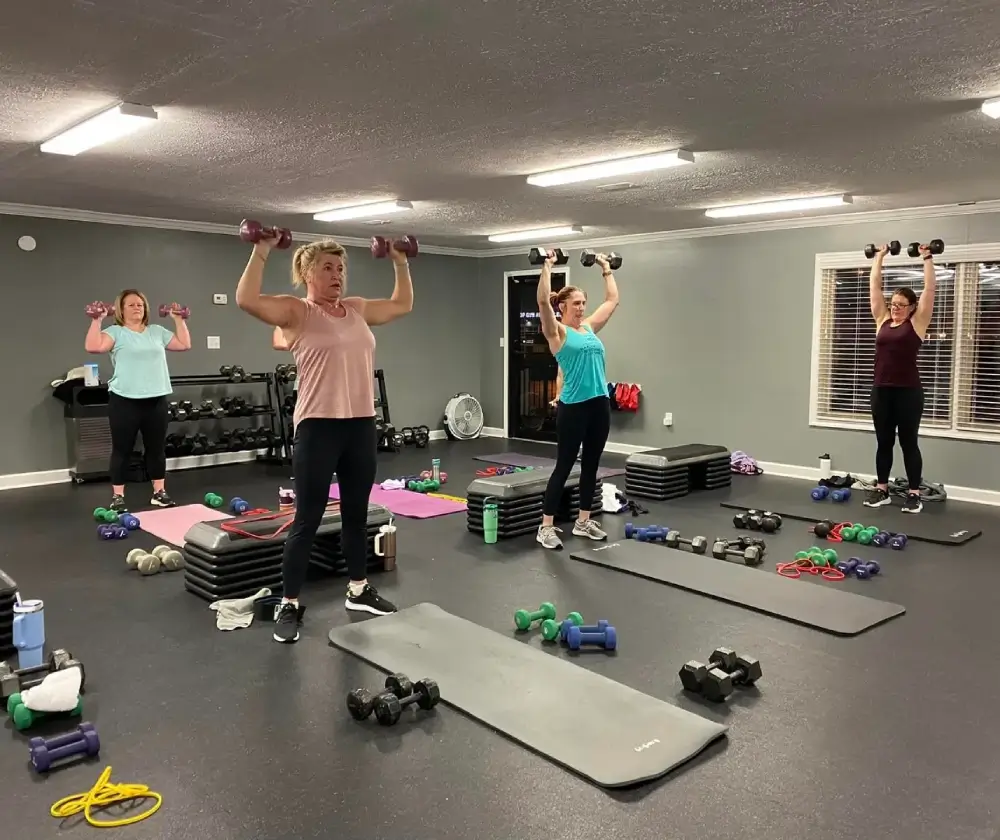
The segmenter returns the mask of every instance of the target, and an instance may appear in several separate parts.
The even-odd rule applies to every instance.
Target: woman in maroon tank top
[[[929,246],[921,245],[920,250],[924,265],[924,285],[919,300],[912,288],[902,287],[895,290],[887,306],[882,285],[882,264],[889,247],[884,245],[876,255],[870,276],[870,310],[876,323],[876,348],[871,405],[877,444],[876,461],[877,482],[864,501],[865,506],[879,507],[892,502],[888,487],[893,461],[893,450],[898,433],[909,488],[902,506],[903,512],[916,513],[921,511],[922,456],[918,444],[918,432],[924,405],[924,394],[917,365],[917,356],[924,339],[932,316],[936,285],[936,272]]]

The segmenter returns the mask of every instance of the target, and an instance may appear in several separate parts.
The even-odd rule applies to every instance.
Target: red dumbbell
[[[171,313],[171,309],[170,305],[161,304],[158,309],[160,318],[168,317]],[[189,307],[180,307],[177,311],[181,318],[185,320],[189,318],[190,312]]]
[[[401,239],[393,240],[392,244],[394,248],[404,254],[408,257],[412,258],[417,256],[419,251],[418,241],[415,236],[407,235]],[[389,255],[390,240],[380,236],[373,236],[371,243],[371,251],[374,258],[383,258]]]
[[[256,243],[265,238],[278,237],[278,241],[275,247],[279,249],[288,249],[293,242],[291,229],[275,227],[265,227],[259,221],[245,219],[240,223],[239,234],[242,241]]]
[[[89,304],[85,307],[85,312],[88,317],[96,320],[104,317],[109,314],[113,314],[114,310],[114,304],[106,302],[96,301]]]

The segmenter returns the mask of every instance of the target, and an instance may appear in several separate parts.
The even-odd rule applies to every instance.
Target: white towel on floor
[[[272,595],[270,588],[262,588],[256,595],[238,599],[225,599],[214,601],[208,607],[217,612],[217,628],[224,631],[250,627],[254,617],[254,603],[257,599]]]
[[[55,713],[72,711],[79,702],[79,694],[82,683],[82,674],[79,667],[72,667],[62,670],[55,671],[46,676],[40,684],[21,693],[21,701],[25,707],[34,711]]]

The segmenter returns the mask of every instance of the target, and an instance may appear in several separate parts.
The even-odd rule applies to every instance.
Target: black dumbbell
[[[428,427],[424,426],[418,426],[413,429],[414,439],[414,444],[419,448],[426,448],[429,442],[429,437],[430,431]]]
[[[943,253],[945,246],[944,240],[939,239],[933,239],[928,244],[930,254],[935,255]],[[907,248],[907,253],[909,257],[916,258],[920,256],[921,243],[917,242],[911,242]]]
[[[176,401],[172,401],[168,403],[167,409],[168,419],[176,419],[177,412],[179,408],[179,403]]]
[[[375,693],[363,688],[357,688],[347,694],[347,704],[349,711],[353,718],[360,721],[368,718],[374,710],[376,701],[384,692]],[[413,686],[405,675],[396,673],[386,679],[384,689],[390,693],[400,692],[399,696],[400,700],[412,693]]]
[[[713,544],[712,553],[715,558],[729,561],[731,557],[741,559],[748,566],[759,566],[763,561],[763,551],[757,546],[752,545],[742,549],[731,548],[726,540],[717,540]]]
[[[736,528],[774,533],[780,529],[782,524],[782,519],[780,515],[767,511],[763,512],[751,509],[734,515],[733,523]]]
[[[551,249],[539,247],[535,247],[530,250],[529,255],[529,264],[537,266],[543,265],[546,260],[550,257],[554,257],[556,265],[563,265],[568,263],[569,258],[568,253],[559,248]]]
[[[894,256],[899,254],[901,251],[901,242],[894,240],[886,245],[878,246],[870,243],[865,246],[864,251],[865,257],[872,260],[883,247],[888,247],[889,253]]]
[[[586,249],[581,254],[580,263],[585,267],[590,267],[596,264],[598,253],[592,250]],[[611,270],[616,270],[622,267],[623,260],[622,256],[614,251],[605,255]]]
[[[728,648],[717,648],[712,654],[707,665],[697,661],[690,661],[684,664],[679,672],[680,679],[685,690],[697,694],[704,694],[710,673],[716,672],[715,679],[720,680],[729,676],[729,671],[736,667],[737,657],[734,651]]]
[[[692,552],[696,554],[705,554],[708,549],[708,542],[707,537],[701,536],[696,536],[689,540],[681,537],[679,531],[669,530],[664,541],[667,546],[675,549],[683,545],[689,546]]]
[[[441,698],[437,682],[426,678],[410,686],[411,693],[403,697],[399,696],[394,686],[388,691],[378,696],[375,700],[374,712],[379,725],[388,726],[395,725],[399,720],[404,708],[415,703],[421,709],[426,711],[435,707]]]
[[[73,658],[71,654],[64,649],[58,649],[51,652],[46,662],[40,665],[19,669],[12,669],[8,663],[0,660],[0,694],[5,702],[13,694],[19,693],[39,685],[47,676],[56,671],[65,670],[71,667],[78,667],[81,675],[81,683],[80,692],[83,693],[85,685],[85,671],[81,662]]]
[[[731,667],[725,668],[721,664],[711,670],[703,686],[703,695],[712,702],[722,702],[732,693],[735,687],[744,686],[748,687],[753,685],[762,677],[762,670],[758,659],[750,657],[738,656]],[[736,656],[732,649],[718,649],[716,653],[724,652],[728,656]],[[725,664],[730,663],[728,658]]]

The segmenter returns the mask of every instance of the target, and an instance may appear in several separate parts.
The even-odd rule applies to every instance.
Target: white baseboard
[[[1000,491],[989,490],[951,485],[945,485],[948,499],[956,501],[1000,507]],[[817,468],[777,463],[758,461],[758,466],[764,470],[764,475],[768,475],[818,482],[821,471]],[[838,474],[849,473],[856,478],[869,482],[875,482],[874,475],[845,470],[834,470]]]

